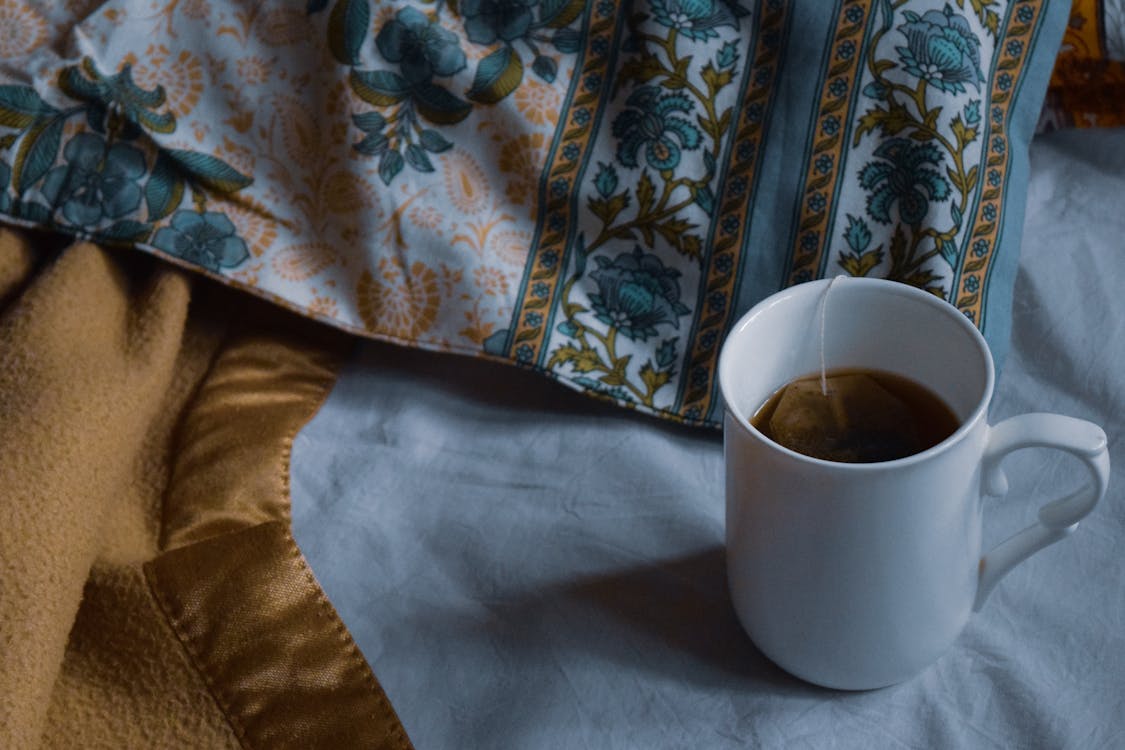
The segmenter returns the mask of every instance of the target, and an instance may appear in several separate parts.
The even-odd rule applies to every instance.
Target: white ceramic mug
[[[840,277],[830,293],[823,318],[819,306],[829,281],[810,282],[783,290],[754,307],[732,328],[719,359],[719,381],[725,404],[726,541],[729,587],[740,622],[761,651],[782,668],[808,681],[832,688],[869,689],[901,682],[936,660],[950,645],[1002,576],[1031,554],[1071,533],[1104,495],[1110,470],[1104,430],[1089,422],[1053,414],[1025,414],[990,427],[986,417],[994,386],[994,365],[984,337],[959,311],[936,296],[893,281]],[[929,450],[894,461],[865,464],[838,463],[812,458],[781,447],[750,425],[755,411],[777,390],[795,378],[820,371],[819,338],[823,319],[826,366],[871,368],[899,374],[926,386],[950,406],[962,425],[953,435]],[[981,556],[982,495],[1004,494],[1007,482],[998,464],[1007,453],[1026,447],[1054,447],[1079,457],[1090,471],[1090,485],[1040,507],[1037,522]]]

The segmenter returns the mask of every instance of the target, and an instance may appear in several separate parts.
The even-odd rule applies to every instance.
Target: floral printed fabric
[[[153,252],[353,332],[417,346],[507,359],[618,403],[693,424],[718,424],[714,371],[722,338],[741,311],[782,286],[837,273],[885,276],[928,289],[959,307],[1003,351],[1022,209],[1027,142],[1066,19],[1064,7],[1031,1],[845,0],[837,3],[734,0],[469,0],[424,2],[236,0],[75,0],[54,4],[0,0],[0,217]]]

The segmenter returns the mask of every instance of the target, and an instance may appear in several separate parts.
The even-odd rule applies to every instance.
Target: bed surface
[[[1116,748],[1125,745],[1125,496],[1115,475],[1105,500],[1071,538],[1042,552],[1007,576],[948,653],[923,674],[902,685],[861,694],[817,689],[785,674],[759,654],[737,623],[724,587],[721,435],[679,427],[611,407],[509,366],[366,343],[358,347],[323,409],[295,439],[291,469],[294,533],[312,568],[381,682],[418,748],[933,747],[1041,747]],[[999,379],[991,421],[1027,411],[1055,411],[1092,420],[1106,427],[1116,473],[1125,468],[1121,418],[1125,395],[1125,130],[1061,132],[1035,140],[1020,271],[1016,282],[1011,348]],[[1081,479],[1079,467],[1058,453],[1018,453],[1005,464],[1013,485],[1008,497],[985,503],[985,547],[1031,523],[1041,498],[1060,494]]]

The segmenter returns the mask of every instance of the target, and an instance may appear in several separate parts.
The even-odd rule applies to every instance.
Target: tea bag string
[[[827,307],[828,298],[833,288],[844,275],[839,275],[832,278],[821,297],[819,307],[819,347],[820,369],[820,385],[822,396],[828,396],[826,372],[826,329]]]

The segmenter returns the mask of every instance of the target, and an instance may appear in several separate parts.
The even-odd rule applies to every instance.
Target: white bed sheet
[[[948,748],[1125,748],[1125,449],[1122,442],[1125,377],[1125,131],[1062,132],[1035,141],[1024,244],[1015,294],[1012,347],[999,381],[992,421],[1025,411],[1056,410],[1105,425],[1116,470],[1107,498],[1072,537],[1038,554],[1004,580],[949,653],[910,682],[878,691],[850,693],[815,688],[790,677],[762,657],[739,628],[726,593],[722,551],[722,471],[720,435],[681,428],[612,408],[511,367],[369,343],[359,347],[322,410],[295,440],[292,469],[294,531],[313,569],[373,668],[418,748]],[[1008,460],[1012,491],[985,510],[986,546],[1033,521],[1038,497],[1062,493],[1082,477],[1071,460],[1049,452],[1024,452]]]

